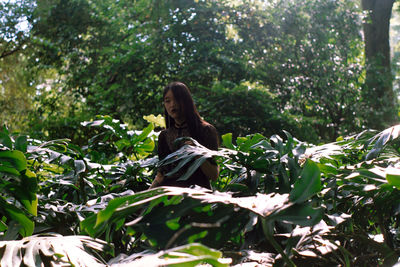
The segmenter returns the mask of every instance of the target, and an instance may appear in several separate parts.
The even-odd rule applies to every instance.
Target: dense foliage
[[[282,0],[267,1],[159,0],[59,0],[25,1],[0,1],[0,121],[2,126],[0,135],[0,266],[68,265],[81,266],[144,266],[149,265],[194,266],[200,263],[222,266],[250,263],[266,265],[320,265],[360,266],[393,265],[399,258],[400,125],[385,129],[394,119],[382,114],[396,115],[396,110],[375,89],[392,82],[390,77],[381,75],[371,83],[371,67],[366,65],[362,35],[362,20],[366,18],[357,5],[358,1]],[[144,115],[162,113],[162,88],[173,79],[189,84],[201,115],[219,130],[222,146],[218,151],[211,151],[195,142],[159,162],[155,150],[163,120],[162,116]],[[162,187],[149,190],[156,168],[164,164],[178,163],[173,171],[187,170],[179,179],[186,179],[208,158],[214,158],[220,169],[220,178],[212,184],[213,189]]]
[[[151,123],[141,131],[131,131],[117,120],[104,116],[81,124],[94,136],[84,146],[78,147],[66,139],[43,141],[12,134],[4,128],[0,136],[1,210],[1,266],[11,266],[23,262],[28,266],[32,261],[91,266],[95,264],[141,264],[155,261],[159,265],[188,263],[191,267],[203,261],[218,266],[248,262],[300,265],[305,262],[321,265],[367,265],[392,264],[398,259],[398,216],[400,177],[398,169],[400,148],[398,144],[400,126],[396,126],[379,133],[367,131],[329,143],[316,146],[299,141],[286,132],[284,136],[274,135],[268,138],[260,134],[254,134],[232,140],[232,134],[222,135],[223,147],[216,151],[209,150],[197,143],[193,146],[185,146],[160,162],[152,154],[159,133],[154,131],[154,123],[160,120],[153,116],[146,117]],[[220,179],[213,184],[214,191],[198,188],[163,187],[146,191],[154,176],[154,170],[158,165],[179,161],[176,171],[187,166],[188,176],[204,159],[214,157],[220,167]]]
[[[28,19],[31,27],[29,32],[24,32],[26,47],[21,50],[24,65],[18,65],[26,77],[18,79],[19,88],[33,88],[24,96],[27,100],[25,106],[33,111],[29,117],[17,117],[21,124],[11,124],[8,116],[4,118],[12,129],[23,130],[34,137],[52,139],[68,136],[77,144],[83,144],[86,133],[79,123],[96,115],[108,115],[140,128],[144,127],[143,114],[161,114],[161,90],[171,80],[182,80],[191,88],[202,115],[217,126],[221,133],[232,132],[236,138],[256,131],[268,136],[285,129],[303,140],[312,142],[331,141],[338,137],[359,131],[372,118],[366,113],[369,99],[374,99],[373,91],[363,94],[364,73],[363,43],[361,37],[361,11],[353,1],[321,1],[311,0],[291,1],[285,0],[260,2],[256,1],[153,1],[145,0],[129,1],[45,0],[29,5],[24,2],[15,17]],[[13,76],[13,59],[1,62],[5,80]],[[13,105],[5,102],[6,115],[16,111]],[[7,94],[1,94],[0,99],[7,99]],[[388,124],[382,116],[382,125]],[[7,90],[15,85],[9,84]]]

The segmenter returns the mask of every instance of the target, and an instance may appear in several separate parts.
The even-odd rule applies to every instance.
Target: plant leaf
[[[235,149],[234,145],[232,143],[232,133],[229,133],[225,134],[221,136],[223,144],[226,148],[231,149]]]
[[[294,187],[290,193],[290,201],[297,203],[300,203],[305,201],[321,190],[320,171],[317,164],[308,159],[302,171],[299,179],[295,182]]]
[[[27,168],[27,164],[25,156],[21,151],[15,150],[11,150],[13,151],[0,151],[0,164],[3,164],[3,160],[4,161],[10,162],[15,169],[20,172],[23,170],[25,170]]]
[[[1,197],[0,198],[0,206],[10,218],[20,224],[21,228],[18,232],[23,236],[28,236],[32,235],[34,228],[34,222],[26,216],[24,212],[15,206],[10,204]]]
[[[7,134],[4,132],[0,132],[0,144],[1,144],[10,149],[12,149],[12,144],[13,144],[11,139],[8,134]]]
[[[28,237],[17,241],[0,241],[0,248],[3,252],[1,256],[0,263],[1,266],[71,266],[105,266],[97,258],[87,252],[87,250],[91,251],[98,250],[112,250],[106,242],[85,236],[63,236],[55,234],[47,234]]]
[[[222,258],[222,253],[218,251],[197,243],[193,243],[163,251],[159,251],[158,253],[146,252],[146,251],[139,253],[133,254],[128,257],[121,257],[113,259],[109,262],[109,266],[130,266],[134,267],[151,266],[177,266],[192,267],[199,266],[199,264],[208,264],[217,267],[228,267],[232,260],[228,258]]]

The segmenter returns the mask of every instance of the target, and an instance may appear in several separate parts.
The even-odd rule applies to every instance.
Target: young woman
[[[191,137],[207,148],[214,150],[218,150],[218,135],[215,127],[203,120],[200,116],[193,101],[191,94],[187,86],[180,82],[173,82],[166,86],[164,90],[163,99],[165,118],[167,129],[160,132],[158,143],[158,155],[160,160],[164,159],[167,155],[176,151],[173,144],[176,139],[182,137]],[[150,188],[160,186],[172,186],[187,187],[193,185],[197,185],[211,189],[210,180],[216,180],[219,172],[218,167],[212,160],[206,160],[193,174],[190,178],[184,181],[177,181],[178,178],[186,172],[183,170],[174,175],[166,177],[166,175],[174,166],[169,165],[160,167],[155,178]],[[193,145],[192,141],[188,141],[184,144]]]

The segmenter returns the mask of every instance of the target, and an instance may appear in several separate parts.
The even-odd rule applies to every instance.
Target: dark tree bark
[[[390,21],[393,5],[396,0],[362,0],[362,10],[369,12],[364,23],[365,53],[367,70],[364,90],[363,94],[366,105],[366,114],[367,126],[378,129],[384,128],[397,122],[397,99],[393,91],[390,56],[389,31]]]

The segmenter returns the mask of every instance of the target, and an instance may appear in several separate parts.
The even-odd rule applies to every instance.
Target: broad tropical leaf
[[[162,187],[111,200],[106,208],[81,222],[81,228],[92,236],[99,236],[121,220],[134,219],[126,224],[134,232],[143,233],[159,247],[169,247],[174,244],[180,244],[190,242],[199,239],[203,242],[214,247],[218,247],[235,235],[240,236],[251,229],[257,221],[257,215],[266,218],[270,217],[275,219],[303,225],[311,225],[317,223],[321,217],[321,210],[314,210],[308,205],[290,203],[288,194],[259,194],[247,197],[234,197],[228,193],[215,192],[202,188],[188,188]],[[131,216],[139,211],[139,217]]]
[[[18,231],[22,236],[28,236],[32,234],[34,230],[34,223],[30,215],[36,216],[37,214],[38,199],[36,195],[38,188],[36,175],[31,171],[28,168],[27,160],[23,152],[18,150],[4,150],[0,152],[0,187],[2,194],[0,197],[0,213],[11,222],[15,222],[19,224]],[[4,230],[7,229],[11,230],[15,227],[8,228],[3,221],[4,225]],[[25,141],[19,141],[23,143]]]
[[[179,178],[180,181],[187,180],[201,165],[205,160],[215,157],[225,157],[236,154],[237,152],[225,149],[217,151],[211,150],[205,147],[200,144],[195,140],[189,137],[185,137],[179,138],[175,141],[176,146],[186,140],[192,141],[195,145],[184,145],[178,150],[170,154],[165,158],[158,163],[158,166],[172,164],[170,163],[179,162],[177,166],[165,175],[168,176],[173,175],[186,165],[190,165],[184,175]],[[187,163],[194,162],[191,164]]]
[[[296,203],[300,203],[305,201],[320,191],[321,189],[320,172],[317,164],[309,160],[308,160],[305,165],[302,171],[301,176],[295,183],[293,189],[290,193],[290,200]]]
[[[370,150],[366,156],[366,160],[369,160],[377,157],[389,142],[399,137],[400,131],[400,125],[396,125],[396,126],[391,127],[379,133],[373,137],[369,140],[368,139],[367,145],[374,143],[374,147]]]
[[[5,267],[24,266],[85,266],[89,267],[96,266],[104,266],[106,265],[92,254],[95,251],[111,251],[110,247],[106,242],[85,236],[63,236],[56,234],[46,234],[27,237],[21,240],[13,241],[0,241],[0,265]]]
[[[145,251],[128,256],[124,255],[113,259],[107,264],[112,267],[129,267],[156,266],[181,266],[190,267],[199,266],[199,264],[209,264],[215,267],[228,267],[232,260],[228,258],[222,258],[222,253],[213,249],[211,249],[201,244],[194,243],[163,251],[160,251],[156,253],[149,251]]]

